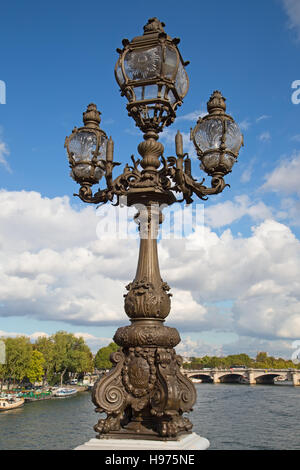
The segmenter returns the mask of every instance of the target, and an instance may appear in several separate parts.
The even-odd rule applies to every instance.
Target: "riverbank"
[[[57,398],[55,395],[56,391],[60,388],[68,389],[71,390],[76,389],[77,393],[88,391],[89,387],[85,385],[63,385],[63,387],[49,387],[42,389],[36,389],[28,390],[20,389],[4,390],[0,393],[0,397],[10,397],[12,396],[24,398],[26,404],[27,403],[41,401]]]

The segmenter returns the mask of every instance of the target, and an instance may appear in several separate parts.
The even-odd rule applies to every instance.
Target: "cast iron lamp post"
[[[144,134],[144,141],[139,144],[138,151],[142,158],[136,161],[132,156],[132,166],[126,165],[122,174],[113,180],[112,174],[114,166],[120,164],[113,161],[113,143],[100,128],[100,113],[94,104],[90,104],[83,115],[84,127],[74,129],[65,144],[68,153],[72,176],[80,185],[79,196],[83,202],[98,204],[114,200],[116,205],[126,196],[127,206],[138,206],[137,220],[140,232],[140,248],[138,265],[135,278],[127,287],[128,292],[125,296],[125,311],[131,321],[131,325],[119,328],[113,339],[121,348],[110,357],[115,367],[95,384],[92,398],[98,412],[107,414],[106,419],[100,419],[95,427],[100,436],[108,438],[165,439],[171,440],[191,431],[193,424],[182,414],[191,411],[196,399],[196,393],[192,382],[181,373],[182,358],[176,354],[174,347],[181,341],[176,329],[164,326],[164,321],[170,311],[170,287],[161,279],[157,253],[157,232],[162,219],[161,204],[170,205],[177,201],[175,194],[180,192],[187,204],[191,203],[193,192],[201,199],[207,199],[208,195],[221,193],[225,187],[224,176],[231,171],[243,142],[242,134],[233,119],[226,112],[225,99],[218,90],[213,93],[207,105],[208,115],[199,119],[191,134],[202,168],[212,179],[210,188],[195,180],[191,173],[191,160],[184,151],[182,137],[178,130],[175,140],[177,157],[163,157],[164,147],[158,140],[158,133],[175,120],[176,112],[188,90],[188,78],[183,60],[177,47],[180,39],[172,39],[163,31],[164,24],[152,17],[145,26],[143,35],[130,41],[125,39],[114,71],[122,93],[128,100],[127,111]],[[91,187],[99,182],[103,174],[106,179],[106,188],[93,193]]]

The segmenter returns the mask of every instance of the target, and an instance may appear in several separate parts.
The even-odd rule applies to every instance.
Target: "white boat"
[[[239,383],[245,384],[249,384],[250,382],[248,378],[244,376],[241,376],[238,380]]]
[[[282,376],[278,376],[274,378],[274,382],[283,382],[288,380],[284,377]]]
[[[0,411],[4,411],[14,409],[19,407],[23,405],[25,400],[23,398],[12,396],[8,396],[6,397],[0,398]]]
[[[52,394],[56,397],[66,397],[74,395],[77,393],[77,389],[63,388],[59,388]]]
[[[191,380],[193,383],[202,383],[202,379],[198,378],[196,378],[192,377]]]

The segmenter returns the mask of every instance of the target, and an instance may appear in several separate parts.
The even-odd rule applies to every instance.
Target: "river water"
[[[198,398],[190,417],[194,425],[193,430],[204,437],[208,438],[211,444],[210,449],[225,450],[265,450],[269,449],[282,450],[300,450],[300,387],[295,387],[288,385],[260,385],[254,386],[234,384],[196,384]],[[54,399],[32,403],[26,403],[24,407],[18,409],[0,413],[0,450],[43,449],[72,449],[95,436],[93,427],[99,416],[95,413],[89,392],[81,392],[75,396],[61,399]]]

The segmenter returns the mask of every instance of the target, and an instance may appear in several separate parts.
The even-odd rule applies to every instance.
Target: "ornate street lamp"
[[[191,132],[191,138],[195,146],[198,156],[202,163],[201,168],[214,178],[222,177],[231,171],[234,164],[237,159],[240,148],[243,144],[243,137],[238,126],[230,115],[225,114],[226,109],[225,100],[220,91],[215,91],[208,102],[207,107],[209,114],[199,119],[196,126]]]
[[[195,180],[191,173],[191,160],[183,150],[182,135],[178,132],[175,139],[176,157],[164,158],[164,146],[158,140],[158,133],[174,121],[177,109],[188,90],[188,79],[184,62],[177,47],[179,40],[170,38],[164,31],[163,26],[156,18],[151,18],[144,28],[144,35],[130,41],[125,39],[114,71],[122,93],[128,100],[127,108],[130,115],[144,134],[144,141],[137,147],[142,160],[132,159],[132,166],[126,165],[123,172],[114,180],[112,176],[113,167],[119,163],[113,162],[113,143],[100,128],[100,113],[92,103],[84,114],[84,127],[74,130],[70,137],[66,138],[66,146],[72,171],[71,175],[81,186],[78,196],[85,202],[97,204],[115,200],[116,205],[126,196],[127,205],[138,206],[137,220],[141,234],[139,260],[135,278],[127,287],[128,292],[125,296],[125,311],[131,321],[131,325],[119,328],[113,339],[121,348],[110,357],[115,367],[96,383],[93,390],[93,400],[97,412],[105,412],[107,417],[99,420],[95,428],[101,437],[165,440],[177,439],[179,435],[191,433],[192,424],[183,414],[191,410],[196,400],[195,388],[191,381],[181,373],[182,359],[176,353],[174,347],[181,341],[176,329],[164,326],[164,321],[170,311],[170,288],[160,275],[157,251],[157,232],[162,219],[161,204],[170,205],[177,201],[176,193],[181,193],[186,203],[191,203],[193,193],[201,199],[207,199],[208,195],[221,193],[225,187],[224,176],[231,171],[242,144],[242,136],[237,125],[226,112],[225,100],[219,91],[215,91],[208,102],[208,115],[199,120],[191,135],[203,170],[213,179],[210,188]],[[91,186],[99,181],[104,174],[107,187],[93,194]]]
[[[122,95],[126,96],[129,102],[127,106],[129,115],[133,117],[138,127],[144,132],[154,131],[159,132],[166,126],[170,125],[175,119],[177,106],[182,105],[182,100],[188,90],[188,77],[184,67],[189,62],[184,62],[177,47],[180,40],[171,38],[163,31],[164,23],[160,23],[156,18],[152,18],[144,28],[144,35],[134,38],[130,43],[128,39],[123,40],[123,50],[117,49],[120,54],[115,70],[116,80],[120,86]]]

